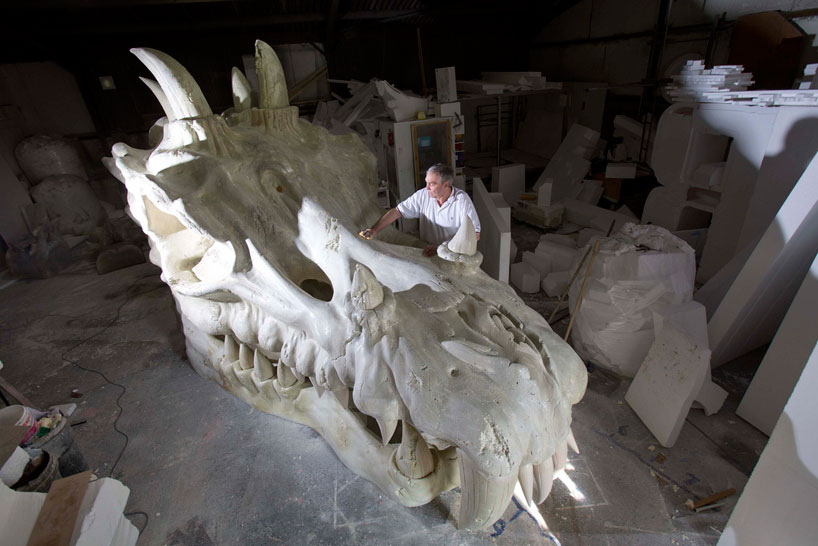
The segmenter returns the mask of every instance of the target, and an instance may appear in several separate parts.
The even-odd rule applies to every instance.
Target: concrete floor
[[[540,507],[556,539],[543,535],[532,519],[512,502],[502,519],[489,529],[475,532],[457,531],[453,519],[459,505],[459,490],[450,491],[426,506],[408,509],[382,496],[377,488],[346,469],[318,435],[309,429],[257,411],[197,375],[187,363],[172,298],[153,265],[146,264],[100,276],[87,263],[48,280],[0,282],[0,358],[6,366],[0,373],[40,407],[74,401],[80,406],[72,421],[74,438],[97,476],[113,475],[132,490],[126,512],[142,533],[138,544],[196,545],[317,544],[527,544],[560,543],[566,545],[715,545],[738,496],[729,497],[726,507],[697,514],[685,508],[684,501],[733,487],[741,492],[767,438],[733,413],[747,378],[722,371],[715,377],[733,391],[722,411],[711,418],[693,409],[675,447],[661,448],[623,399],[630,381],[592,367],[587,395],[574,409],[574,432],[582,454],[570,454],[571,476],[579,491],[572,496],[564,484],[556,481],[551,496]],[[541,312],[550,311],[553,299],[526,297]],[[523,250],[532,243],[524,237],[517,243]],[[70,397],[75,388],[83,397]],[[565,320],[554,329],[565,329]]]

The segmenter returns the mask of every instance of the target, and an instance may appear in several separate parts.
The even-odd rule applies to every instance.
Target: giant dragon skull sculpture
[[[257,103],[244,76],[233,69],[234,107],[221,115],[213,114],[196,82],[182,66],[166,54],[150,49],[132,50],[157,79],[145,80],[167,113],[151,130],[153,149],[145,151],[117,143],[105,165],[127,186],[129,211],[150,238],[152,261],[160,266],[182,317],[189,359],[197,371],[256,408],[314,428],[349,468],[377,485],[391,498],[407,506],[419,506],[459,484],[462,490],[459,526],[479,529],[501,517],[517,484],[529,502],[542,502],[549,494],[554,474],[565,465],[567,445],[572,445],[571,406],[583,397],[587,376],[581,360],[536,312],[524,305],[507,285],[495,281],[478,269],[481,257],[474,249],[474,231],[470,221],[430,259],[393,229],[383,240],[364,240],[356,233],[377,219],[375,160],[355,135],[335,136],[298,118],[298,109],[289,105],[281,64],[268,44],[256,42],[258,89]]]

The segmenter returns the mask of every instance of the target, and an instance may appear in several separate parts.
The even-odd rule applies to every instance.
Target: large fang
[[[455,235],[447,244],[448,248],[453,252],[470,256],[475,255],[477,248],[477,242],[475,228],[470,218],[466,215],[464,219]]]
[[[406,421],[402,421],[402,439],[396,455],[396,463],[402,474],[408,478],[413,479],[419,479],[428,475],[434,470],[435,464],[433,456],[425,441],[415,428],[410,425]]]
[[[461,490],[460,511],[458,521],[458,527],[462,529],[477,529],[482,528],[494,522],[501,517],[509,503],[517,480],[517,474],[505,479],[488,480],[482,475],[476,465],[458,448],[458,462],[460,474]]]
[[[385,420],[376,417],[377,422],[381,433],[383,445],[387,445],[394,434],[397,427],[398,421],[397,419],[391,419]]]
[[[259,109],[277,109],[289,106],[287,87],[282,67],[278,58],[273,49],[263,41],[256,40],[256,69],[259,85]]]
[[[282,387],[287,388],[294,386],[298,381],[296,377],[293,373],[290,367],[282,363],[277,366],[278,378],[279,383]]]
[[[532,504],[534,484],[534,472],[531,464],[527,464],[520,467],[519,476],[519,480],[527,503],[530,505]]]
[[[553,461],[550,457],[540,464],[533,465],[534,486],[533,493],[533,497],[537,504],[543,503],[550,493],[553,483],[553,476],[554,472]]]
[[[239,350],[238,346],[236,342],[231,335],[227,334],[224,337],[224,355],[227,362],[232,362],[239,359]]]
[[[244,370],[253,369],[254,356],[252,351],[248,345],[241,343],[239,350],[239,357],[240,367]]]
[[[169,121],[175,121],[176,118],[167,97],[159,84],[155,81],[148,78],[140,77],[139,79],[150,89],[159,102]]]
[[[272,365],[268,358],[257,349],[256,348],[254,355],[254,360],[253,364],[254,372],[259,381],[265,381],[270,379],[273,377],[274,373]]]
[[[367,267],[360,264],[356,264],[355,271],[350,292],[351,301],[358,309],[372,310],[383,302],[383,290],[381,285],[372,273]]]
[[[135,48],[130,50],[151,71],[167,97],[169,106],[176,119],[194,118],[210,116],[212,112],[201,90],[195,80],[183,66],[171,57],[159,51],[147,48]]]
[[[564,469],[567,463],[567,446],[566,442],[561,442],[563,443],[559,444],[555,452],[552,457],[553,461],[554,471],[558,472]]]
[[[235,112],[239,112],[250,109],[252,105],[252,93],[250,85],[243,73],[237,68],[233,66],[231,79],[233,100]]]
[[[572,431],[569,431],[569,434],[567,438],[567,445],[577,454],[581,453],[580,452],[577,443]]]

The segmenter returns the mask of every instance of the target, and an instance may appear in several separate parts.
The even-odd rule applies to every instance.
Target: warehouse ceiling
[[[502,2],[481,0],[432,1],[416,0],[273,0],[264,2],[244,0],[27,0],[4,3],[2,25],[5,63],[13,57],[35,57],[39,49],[70,48],[82,42],[143,39],[150,38],[164,42],[189,39],[203,33],[218,34],[219,39],[226,35],[265,35],[270,43],[292,43],[315,42],[330,44],[384,26],[432,29],[436,31],[469,34],[475,30],[509,32],[532,36],[552,18],[578,0],[507,0]]]
[[[260,39],[272,45],[291,44],[312,44],[325,58],[330,79],[339,80],[382,78],[399,87],[424,93],[434,86],[434,68],[456,65],[458,79],[476,78],[485,70],[528,70],[532,41],[549,21],[578,0],[433,1],[425,0],[272,0],[267,2],[234,0],[20,0],[4,2],[0,19],[0,64],[53,61],[74,75],[98,129],[105,133],[145,130],[158,116],[156,101],[136,76],[149,74],[129,50],[135,47],[149,47],[165,51],[184,65],[196,79],[215,110],[233,105],[229,82],[231,67],[242,67],[247,55],[253,55],[255,40]],[[113,79],[117,91],[105,92],[99,87],[101,77]],[[346,93],[345,85],[334,84],[335,92]]]

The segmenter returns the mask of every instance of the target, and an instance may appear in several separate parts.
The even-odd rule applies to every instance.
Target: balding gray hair
[[[454,172],[450,165],[442,163],[438,163],[433,165],[427,169],[427,174],[434,173],[438,175],[442,183],[448,182],[450,187],[453,186],[454,176]]]

